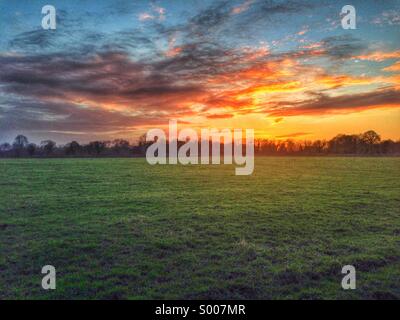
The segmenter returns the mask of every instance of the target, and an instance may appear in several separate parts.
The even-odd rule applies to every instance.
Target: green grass
[[[234,166],[150,166],[142,159],[59,159],[37,160],[0,160],[0,299],[73,299],[114,299],[198,299],[202,298],[221,299],[357,299],[400,298],[400,158],[282,158],[257,158],[253,176],[234,176]],[[52,291],[41,290],[41,267],[48,264],[55,265],[57,272],[57,289]],[[341,290],[341,267],[348,263],[357,268],[357,290]]]

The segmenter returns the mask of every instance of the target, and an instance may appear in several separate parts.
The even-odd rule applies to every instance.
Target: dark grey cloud
[[[150,63],[132,61],[125,52],[103,52],[79,57],[74,54],[54,54],[31,56],[0,57],[0,83],[4,93],[45,100],[63,99],[72,101],[87,100],[100,103],[113,103],[123,105],[127,110],[144,111],[159,111],[176,108],[179,102],[186,100],[188,96],[201,93],[201,85],[195,82],[180,83],[179,75],[167,73]]]
[[[265,111],[271,116],[289,116],[304,115],[339,114],[344,112],[359,111],[371,108],[378,108],[384,106],[396,108],[400,107],[400,91],[390,88],[370,92],[354,94],[349,94],[338,96],[331,96],[321,93],[315,93],[313,98],[307,101],[296,103],[286,102],[282,102],[276,107]]]
[[[182,83],[178,77],[158,69],[151,63],[132,61],[126,52],[108,51],[83,55],[76,53],[0,56],[0,117],[1,121],[0,136],[5,136],[7,132],[72,132],[84,132],[85,136],[99,133],[122,132],[128,128],[165,123],[165,114],[174,117],[193,114],[191,110],[179,105],[189,99],[203,93],[201,84],[193,82]],[[120,110],[108,110],[107,105],[120,105]]]
[[[0,129],[0,135],[4,132],[12,130],[31,131],[77,132],[92,133],[106,133],[125,130],[130,127],[145,125],[157,125],[166,122],[162,118],[155,116],[133,116],[126,113],[115,112],[93,107],[78,107],[74,104],[23,99],[15,99],[4,102],[0,106],[0,117],[7,119],[2,125]]]
[[[60,35],[58,33],[51,31],[47,32],[42,29],[36,29],[38,30],[29,31],[19,34],[14,39],[10,41],[10,49],[18,49],[31,50],[42,49],[52,47],[57,44],[57,39]]]
[[[334,36],[326,38],[322,40],[323,47],[326,51],[326,55],[334,59],[347,59],[353,57],[362,53],[368,50],[368,46],[365,42],[360,39],[356,38],[351,35],[343,35],[341,36]]]
[[[216,29],[227,22],[231,17],[231,6],[229,5],[229,1],[223,1],[221,2],[217,2],[204,10],[190,19],[187,26],[186,25],[184,30],[190,31],[188,32],[193,36],[202,37],[207,36],[216,31]]]

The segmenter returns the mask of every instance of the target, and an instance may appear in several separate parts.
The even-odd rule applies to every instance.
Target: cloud
[[[366,43],[360,39],[358,39],[350,35],[343,35],[339,36],[334,36],[328,37],[322,40],[322,46],[324,49],[324,54],[329,57],[333,59],[341,59],[341,60],[350,58],[360,54],[364,51],[368,49],[368,47]]]
[[[304,28],[297,33],[297,35],[301,36],[305,34],[310,30],[308,29],[310,28],[306,27]]]
[[[155,19],[155,16],[150,14],[146,12],[142,13],[140,13],[139,16],[139,20],[142,21],[151,20]]]
[[[166,110],[179,110],[188,99],[192,100],[197,95],[201,95],[202,91],[201,86],[193,82],[184,84],[180,83],[161,70],[157,71],[153,65],[134,62],[124,52],[105,52],[78,58],[74,55],[61,55],[57,54],[37,56],[5,57],[0,57],[0,81],[6,93],[50,101],[65,101],[92,106],[101,106],[106,109],[122,110],[126,111],[159,112]]]
[[[166,9],[162,7],[151,4],[151,13],[147,12],[145,12],[139,13],[138,17],[139,21],[155,20],[162,21],[165,19]]]
[[[395,72],[400,72],[400,61],[398,61],[392,65],[387,67],[383,69],[384,71]]]
[[[341,67],[343,61],[354,59],[369,61],[382,61],[399,57],[398,53],[389,51],[371,52],[367,42],[349,35],[337,35],[313,41],[295,49],[279,40],[277,48],[253,37],[257,32],[281,27],[292,16],[304,16],[310,11],[325,5],[325,2],[296,1],[257,1],[243,0],[235,5],[230,1],[218,1],[197,12],[187,12],[174,23],[173,12],[168,12],[163,8],[153,4],[143,12],[129,6],[125,13],[123,1],[115,10],[110,8],[113,16],[119,13],[135,15],[142,21],[148,21],[145,26],[135,21],[137,26],[106,33],[102,28],[86,28],[78,18],[63,14],[56,33],[35,30],[17,34],[9,44],[9,54],[0,54],[0,100],[0,116],[7,125],[0,130],[19,128],[57,132],[120,132],[148,125],[163,123],[171,116],[185,122],[192,117],[202,117],[206,119],[224,119],[252,114],[275,116],[277,124],[285,115],[310,115],[351,112],[385,106],[394,107],[395,89],[380,89],[361,94],[351,95],[339,91],[356,85],[361,88],[372,84],[378,88],[399,83],[397,76],[358,76]],[[301,36],[306,32],[305,21],[295,26]],[[96,25],[106,18],[104,14],[95,17]],[[396,71],[394,64],[383,71]]]
[[[31,31],[21,33],[10,42],[11,47],[17,47],[27,49],[34,47],[48,47],[54,45],[57,38],[58,34],[54,32],[44,32],[42,28],[37,30]]]
[[[398,10],[385,10],[387,11],[383,11],[380,16],[375,17],[372,21],[373,24],[380,25],[400,25],[400,14]]]
[[[246,0],[240,5],[233,8],[231,12],[233,14],[239,14],[248,10],[250,6],[254,1],[252,0]]]
[[[48,126],[53,130],[71,131],[84,129],[96,131],[102,125],[106,131],[123,130],[123,127],[140,126],[158,119],[204,116],[209,119],[221,119],[255,113],[265,113],[275,117],[290,115],[301,115],[350,112],[394,104],[389,100],[386,92],[380,91],[366,99],[365,95],[331,97],[318,92],[313,99],[298,103],[296,95],[284,104],[280,93],[300,93],[318,86],[331,89],[353,85],[363,85],[378,81],[367,77],[356,77],[348,75],[331,75],[314,67],[300,64],[297,60],[304,56],[313,56],[314,49],[275,54],[264,48],[241,48],[229,49],[207,43],[184,44],[178,54],[157,56],[144,60],[134,60],[126,51],[104,51],[83,55],[79,52],[35,55],[0,55],[0,83],[3,92],[7,95],[30,101],[31,106],[21,113],[21,118],[34,117],[30,121],[32,130]],[[16,121],[15,114],[3,111],[3,118],[12,117],[11,124],[24,126],[22,121]],[[18,98],[7,104],[19,104]],[[50,124],[49,117],[57,124]],[[380,100],[381,95],[387,98]],[[103,124],[98,123],[103,119]]]
[[[33,131],[71,132],[92,134],[99,133],[103,134],[126,130],[130,128],[148,125],[158,125],[166,122],[158,117],[144,116],[131,116],[129,115],[97,108],[79,107],[73,104],[63,103],[52,103],[41,101],[26,99],[16,99],[8,101],[9,108],[0,105],[0,115],[8,120],[3,123],[0,129],[0,133],[12,130]]]
[[[362,85],[366,85],[374,83],[379,83],[383,81],[383,79],[379,77],[355,76],[343,74],[339,75],[332,75],[324,73],[323,74],[317,75],[315,79],[316,82],[325,86],[329,88],[338,88],[346,86]]]
[[[283,135],[279,135],[275,137],[279,139],[292,138],[296,138],[309,135],[313,133],[307,132],[294,132],[296,133],[291,133]]]
[[[313,9],[325,6],[326,1],[313,2],[305,0],[292,0],[284,1],[267,0],[263,1],[257,1],[251,6],[251,10],[247,10],[243,15],[243,18],[240,25],[241,29],[247,29],[246,26],[250,27],[262,22],[270,26],[272,20],[275,27],[279,23],[287,23],[287,18],[291,16],[291,15],[302,14],[309,12]]]
[[[280,105],[268,111],[269,116],[273,117],[282,116],[324,115],[331,114],[340,114],[361,111],[373,108],[400,108],[400,91],[392,89],[383,89],[365,93],[343,95],[334,97],[319,93],[315,95],[316,98],[301,102],[295,103],[289,103],[281,102]]]
[[[264,47],[226,48],[220,45],[202,41],[175,46],[175,40],[171,38],[170,51],[157,53],[144,59],[132,57],[126,49],[116,50],[99,49],[93,53],[72,52],[26,55],[0,55],[0,85],[4,94],[29,100],[36,109],[28,108],[26,112],[39,117],[33,120],[31,128],[43,128],[49,124],[47,118],[52,118],[52,110],[63,110],[53,120],[61,126],[52,129],[67,131],[82,130],[84,126],[91,130],[96,130],[97,120],[103,118],[107,130],[122,130],[124,125],[128,127],[144,125],[145,120],[152,124],[153,119],[180,118],[195,116],[203,116],[209,119],[231,118],[236,115],[263,113],[276,117],[291,115],[302,115],[350,112],[394,104],[385,91],[372,92],[368,99],[363,95],[331,97],[318,91],[312,99],[299,101],[297,95],[312,90],[323,90],[382,82],[381,78],[357,77],[344,74],[332,75],[312,65],[302,65],[298,60],[304,57],[331,57],[331,52],[321,47],[274,54]],[[285,93],[295,94],[291,101],[282,102]],[[139,41],[152,48],[153,41],[146,38]],[[3,117],[11,117],[11,113],[3,111]],[[11,123],[23,125],[13,117]],[[73,122],[76,113],[80,123]],[[65,121],[58,116],[66,116],[70,121]],[[130,35],[120,33],[121,39]],[[99,118],[93,115],[98,111]]]
[[[372,52],[354,57],[353,58],[355,59],[372,61],[379,62],[390,59],[399,59],[400,57],[400,50],[396,50],[398,51],[382,51]]]
[[[225,119],[234,117],[234,115],[232,114],[209,114],[205,116],[209,119]]]

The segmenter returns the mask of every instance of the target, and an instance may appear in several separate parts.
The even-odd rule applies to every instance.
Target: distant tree
[[[64,147],[64,149],[66,154],[69,155],[76,155],[80,152],[81,148],[80,144],[78,142],[74,141],[73,141],[69,143]]]
[[[94,141],[92,142],[91,142],[86,146],[89,154],[92,154],[99,155],[105,150],[107,143],[104,141]]]
[[[255,139],[255,153],[261,152],[262,139]]]
[[[13,147],[16,148],[25,148],[29,142],[27,137],[23,135],[18,135],[15,139],[13,143]]]
[[[119,154],[128,152],[130,147],[130,143],[126,140],[121,139],[117,139],[113,141],[112,142],[112,147],[113,151]]]
[[[3,152],[7,152],[11,150],[12,148],[12,147],[9,143],[5,142],[7,143],[2,143],[0,146],[0,151]]]
[[[362,143],[364,151],[368,153],[375,153],[380,150],[379,149],[378,145],[381,140],[381,138],[375,131],[371,130],[370,130],[360,135],[360,139]]]
[[[313,152],[314,151],[313,148],[313,143],[314,142],[310,141],[307,140],[303,142],[303,147],[300,143],[299,149],[300,147],[300,151],[302,151],[307,154],[309,154]]]
[[[332,153],[345,154],[356,154],[358,150],[358,147],[360,139],[359,139],[358,135],[351,135],[339,134],[328,142],[329,147],[329,151]]]
[[[283,154],[286,153],[287,153],[287,149],[286,144],[285,142],[277,142],[277,150],[278,152]]]
[[[274,154],[277,152],[278,146],[276,142],[272,140],[271,140],[266,139],[261,142],[261,152],[264,154]]]
[[[381,139],[380,135],[375,132],[376,131],[370,130],[362,134],[361,138],[363,142],[368,143],[366,144],[373,145],[378,143],[382,140]]]
[[[146,140],[146,134],[142,134],[138,139],[138,144],[141,148],[141,146],[145,146],[148,142]]]
[[[16,155],[16,156],[20,156],[28,144],[29,142],[27,137],[23,135],[18,135],[14,140],[13,145],[13,149]]]
[[[315,140],[312,145],[313,151],[317,153],[323,153],[327,146],[327,142],[324,140]]]
[[[295,141],[291,139],[287,139],[285,143],[286,145],[286,152],[291,153],[297,152],[296,151],[297,147]]]
[[[381,153],[387,154],[391,153],[395,153],[396,151],[396,143],[394,141],[390,140],[383,140],[380,145]]]
[[[272,155],[276,154],[280,155],[301,154],[305,155],[335,154],[389,154],[400,155],[400,141],[387,140],[381,141],[381,137],[373,129],[361,134],[340,134],[329,140],[301,141],[289,139],[284,140],[256,139],[255,153],[259,154]],[[144,155],[148,146],[152,144],[152,141],[146,141],[146,135],[142,134],[139,138],[136,144],[130,144],[129,141],[122,139],[116,139],[112,141],[93,141],[86,145],[80,145],[77,141],[73,141],[62,147],[57,147],[55,141],[47,140],[41,142],[41,146],[42,154],[48,156],[58,150],[67,155],[87,154],[97,156],[102,156],[115,154],[132,155],[130,156]],[[32,156],[38,153],[39,147],[28,141],[27,137],[22,135],[18,135],[12,144],[6,143],[0,144],[0,155],[4,157],[14,155],[19,156],[23,154]],[[184,141],[179,141],[178,146],[184,144]],[[208,145],[211,147],[211,140]]]
[[[147,149],[152,143],[151,141],[146,141],[146,134],[143,134],[139,137],[138,142],[138,146],[141,154],[145,154]]]
[[[54,141],[50,140],[46,140],[41,142],[41,146],[46,154],[47,155],[49,155],[53,153],[56,146],[56,143]]]
[[[28,151],[29,156],[33,156],[35,153],[37,148],[36,144],[32,143],[29,143],[26,148],[27,148],[27,153]]]

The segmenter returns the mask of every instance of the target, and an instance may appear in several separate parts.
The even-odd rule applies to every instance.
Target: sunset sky
[[[370,129],[377,130],[383,138],[400,139],[400,0],[326,1],[278,1],[268,0],[204,1],[177,0],[163,1],[54,1],[0,0],[0,142],[10,141],[19,133],[26,134],[33,142],[51,138],[61,144],[74,140],[81,142],[97,139],[124,138],[134,140],[149,129],[166,126],[169,119],[177,119],[182,126],[228,128],[254,128],[257,137],[277,139],[306,139],[331,138],[339,133],[360,133]],[[341,25],[340,9],[348,3],[357,9],[357,30],[344,30]],[[57,9],[57,30],[43,30],[41,8],[49,3]]]

